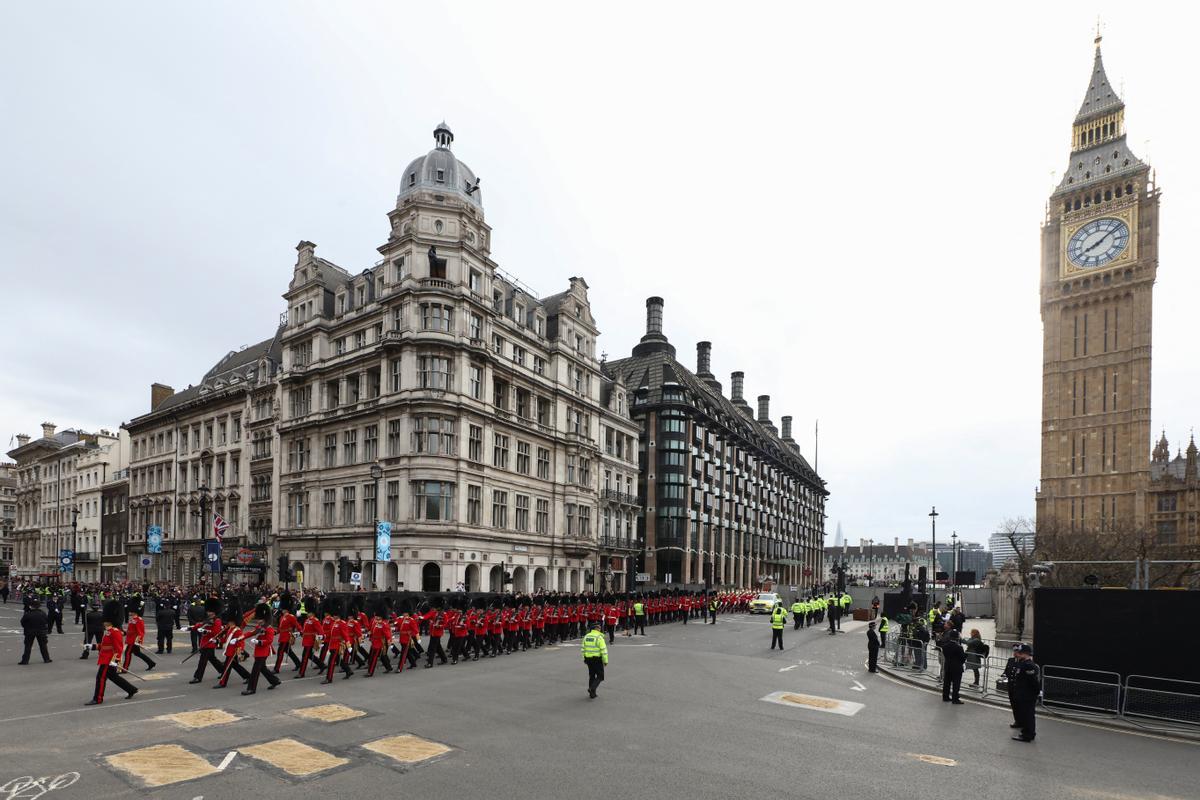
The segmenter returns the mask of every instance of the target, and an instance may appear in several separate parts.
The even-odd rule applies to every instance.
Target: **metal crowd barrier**
[[[1121,678],[1118,673],[1104,671],[1046,665],[1042,669],[1042,701],[1044,706],[1059,706],[1109,714],[1119,716],[1121,712]]]
[[[1166,679],[1149,676],[1129,675],[1126,679],[1121,715],[1128,717],[1141,717],[1200,726],[1200,682]]]

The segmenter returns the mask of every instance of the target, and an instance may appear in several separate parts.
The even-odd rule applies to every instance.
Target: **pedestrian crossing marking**
[[[450,752],[450,748],[442,744],[423,739],[417,736],[404,734],[388,737],[364,744],[363,748],[383,755],[403,764],[416,764]]]
[[[189,729],[198,729],[240,721],[242,718],[220,709],[202,709],[185,712],[181,712],[160,716],[155,719],[173,722]]]
[[[909,756],[925,763],[944,766],[956,766],[957,761],[949,758],[932,755],[924,754],[908,753]]]
[[[366,716],[366,712],[343,705],[337,703],[293,709],[290,713],[301,718],[329,723],[333,723]]]
[[[349,760],[318,749],[291,738],[284,738],[256,745],[239,747],[238,752],[266,763],[292,776],[304,777],[345,765]]]
[[[150,788],[154,788],[203,777],[217,773],[218,769],[202,757],[177,745],[169,744],[148,747],[108,756],[104,759],[110,767],[132,776]]]
[[[788,692],[775,692],[764,697],[759,700],[787,706],[798,707],[847,716],[852,716],[865,707],[863,704],[818,696]]]
[[[155,672],[138,675],[145,681],[157,681],[166,679],[176,677],[178,673],[170,672]]]

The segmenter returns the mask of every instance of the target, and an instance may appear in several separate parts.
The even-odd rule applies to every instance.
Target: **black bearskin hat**
[[[125,610],[127,614],[141,614],[144,604],[142,600],[139,596],[132,596],[127,599],[125,605]]]
[[[271,609],[269,605],[265,603],[258,603],[255,608],[254,618],[257,620],[269,620],[271,613]]]
[[[123,610],[120,602],[116,600],[109,600],[104,603],[102,614],[103,616],[103,621],[119,627],[123,621]]]
[[[219,615],[223,606],[222,601],[216,597],[209,597],[204,602],[204,607],[206,612],[210,612],[216,615]]]
[[[340,618],[344,615],[345,611],[343,602],[340,598],[334,597],[328,597],[322,609],[323,613]]]
[[[392,598],[385,596],[380,599],[378,605],[379,613],[381,616],[388,617],[392,616],[394,610],[394,606]]]
[[[290,593],[285,592],[279,596],[279,609],[282,611],[288,611],[290,612],[295,610],[295,601]]]
[[[349,610],[351,614],[357,615],[357,613],[364,611],[365,603],[365,597],[359,593],[350,598]]]

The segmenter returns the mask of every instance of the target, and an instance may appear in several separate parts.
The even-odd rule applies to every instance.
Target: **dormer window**
[[[436,181],[439,183],[445,183],[445,171],[442,169],[437,169],[436,172]]]
[[[360,285],[357,289],[356,298],[356,307],[362,307],[365,303],[366,293],[365,286]]]
[[[400,255],[394,263],[395,267],[396,282],[399,283],[404,280],[407,275],[406,256]]]
[[[347,305],[347,298],[345,294],[339,294],[337,298],[337,308],[339,314],[345,313]]]
[[[415,172],[409,174],[409,180],[408,184],[410,187],[415,186],[416,179]]]
[[[581,318],[582,312],[582,306],[579,304],[575,304],[575,314],[576,318]]]

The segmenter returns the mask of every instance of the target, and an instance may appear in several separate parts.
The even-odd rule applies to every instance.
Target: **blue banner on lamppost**
[[[60,549],[59,564],[60,571],[64,573],[73,572],[74,568],[74,550],[68,549]]]
[[[377,523],[376,534],[376,561],[391,561],[391,523],[386,521],[381,521]]]
[[[158,525],[150,525],[147,529],[146,539],[147,545],[147,552],[151,554],[161,554],[162,550],[162,528]]]
[[[209,572],[213,574],[217,574],[221,573],[221,546],[220,542],[214,541],[205,541],[205,559]]]

